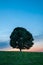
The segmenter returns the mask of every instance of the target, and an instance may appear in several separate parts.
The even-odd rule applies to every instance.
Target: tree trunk
[[[21,48],[20,51],[21,53]]]

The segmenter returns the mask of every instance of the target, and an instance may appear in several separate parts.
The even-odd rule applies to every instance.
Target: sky
[[[37,36],[42,34],[43,36],[43,0],[0,0],[0,41],[5,41],[9,40],[10,35],[14,28],[17,27],[24,27],[25,28],[32,33],[33,36]]]

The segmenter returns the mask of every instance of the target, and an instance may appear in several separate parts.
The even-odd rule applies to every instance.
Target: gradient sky
[[[11,33],[15,27],[20,27],[18,26],[23,27],[25,28],[33,34],[33,36],[35,36],[43,34],[43,0],[0,0],[0,41],[4,41],[9,40],[9,37]]]

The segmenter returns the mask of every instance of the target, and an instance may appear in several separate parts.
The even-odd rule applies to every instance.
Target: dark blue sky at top
[[[0,0],[0,11],[1,9],[4,10],[13,10],[22,11],[22,10],[27,12],[30,13],[28,12],[34,13],[38,13],[42,14],[43,12],[43,0]]]
[[[2,38],[7,39],[9,38],[9,36],[14,28],[18,26],[23,27],[27,29],[34,35],[39,35],[43,33],[43,0],[0,0],[0,39],[4,39]]]

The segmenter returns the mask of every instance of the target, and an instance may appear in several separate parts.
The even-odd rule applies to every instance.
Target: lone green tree
[[[19,48],[21,52],[22,49],[30,49],[28,48],[32,47],[33,43],[34,45],[33,40],[34,40],[32,34],[24,28],[20,27],[16,27],[13,31],[10,36],[10,46],[14,48]]]

